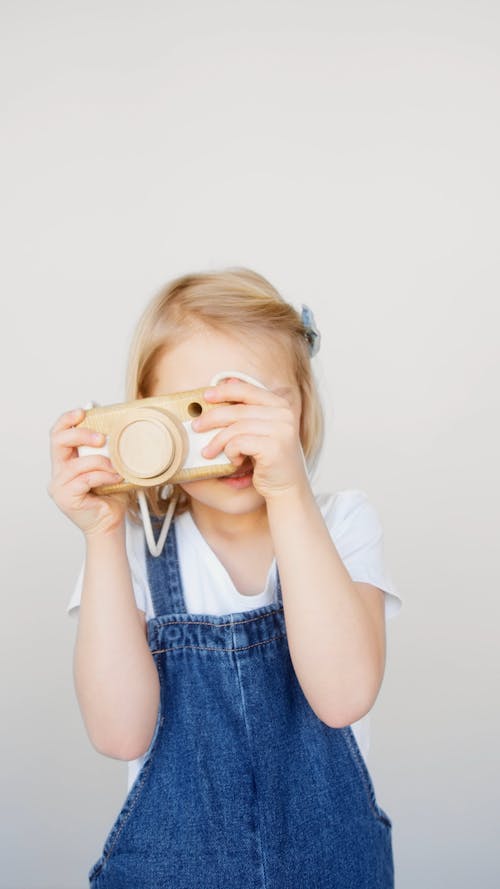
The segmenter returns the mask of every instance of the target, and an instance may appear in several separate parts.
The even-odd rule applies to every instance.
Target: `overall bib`
[[[351,727],[330,728],[314,714],[297,681],[289,654],[281,590],[277,576],[277,603],[244,612],[219,615],[186,613],[173,522],[162,555],[153,559],[146,550],[147,569],[155,616],[148,623],[148,643],[157,666],[161,691],[158,718],[148,753],[104,844],[102,855],[89,872],[90,889],[394,889],[391,819],[377,804],[373,784]]]

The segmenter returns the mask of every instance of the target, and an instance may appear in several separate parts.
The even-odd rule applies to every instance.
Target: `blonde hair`
[[[226,331],[230,329],[250,336],[260,332],[276,334],[288,345],[292,369],[300,391],[302,402],[302,411],[300,423],[300,439],[308,467],[311,471],[317,462],[323,441],[324,431],[323,411],[312,370],[307,339],[300,315],[263,276],[245,267],[236,267],[215,271],[208,271],[183,275],[167,283],[148,304],[140,318],[130,346],[127,374],[127,401],[138,399],[151,395],[156,364],[162,354],[184,334],[194,322],[200,322],[217,330]],[[161,486],[145,489],[151,512],[159,517],[165,514],[168,505],[160,496]],[[183,512],[187,507],[190,498],[180,488],[176,514]],[[135,492],[130,492],[128,499],[129,512],[137,518],[138,514]]]

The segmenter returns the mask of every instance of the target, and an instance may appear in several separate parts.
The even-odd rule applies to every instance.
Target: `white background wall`
[[[59,414],[92,398],[103,403],[122,398],[125,357],[134,324],[147,299],[168,279],[184,272],[242,264],[262,272],[291,300],[312,305],[324,337],[318,365],[330,427],[319,480],[323,489],[361,488],[368,493],[383,520],[387,563],[404,600],[403,611],[389,627],[386,677],[372,716],[371,767],[380,804],[392,815],[397,889],[494,887],[499,870],[494,838],[498,828],[498,688],[494,683],[498,616],[498,379],[500,7],[494,0],[417,0],[413,2],[234,0],[31,2],[4,0],[1,5],[2,178],[2,347],[3,399],[2,471],[5,550],[2,559],[3,808],[1,886],[5,889],[80,889],[125,796],[126,765],[96,754],[86,735],[73,689],[72,656],[75,626],[65,612],[83,553],[83,538],[48,498],[48,430]]]

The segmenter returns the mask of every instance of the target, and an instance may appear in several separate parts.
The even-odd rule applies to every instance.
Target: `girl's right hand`
[[[127,496],[122,492],[110,495],[100,496],[90,493],[90,489],[105,484],[115,484],[123,479],[114,471],[110,459],[102,454],[79,457],[77,447],[84,445],[100,447],[104,444],[105,437],[82,426],[75,427],[85,417],[85,411],[80,408],[61,415],[50,431],[50,448],[52,468],[52,476],[47,488],[49,494],[59,508],[88,536],[110,532],[119,526],[124,518],[127,506]]]

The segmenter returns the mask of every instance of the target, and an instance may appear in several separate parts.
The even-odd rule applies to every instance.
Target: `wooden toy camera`
[[[191,427],[191,420],[217,405],[210,404],[203,399],[204,388],[167,395],[148,397],[126,403],[107,406],[92,406],[78,425],[106,434],[106,443],[101,447],[82,446],[78,448],[79,455],[103,454],[109,458],[115,470],[123,476],[123,481],[116,484],[99,486],[93,489],[97,494],[108,494],[140,487],[149,487],[169,483],[186,482],[218,476],[231,475],[236,469],[223,451],[208,460],[201,455],[201,450],[217,434],[218,428],[196,433]]]

